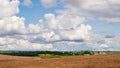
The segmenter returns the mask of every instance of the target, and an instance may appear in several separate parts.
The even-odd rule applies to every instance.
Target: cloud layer
[[[120,22],[118,19],[120,18],[120,9],[119,11],[120,7],[119,8],[120,4],[120,1],[118,0],[73,0],[75,1],[71,0],[62,0],[63,3],[65,3],[65,8],[67,8],[67,10],[65,11],[61,11],[61,13],[75,14],[78,15],[88,17],[95,17],[99,19],[100,18],[105,18],[105,21],[112,23],[116,22]],[[69,12],[70,11],[72,12]]]
[[[99,34],[92,31],[92,26],[84,23],[88,18],[95,18],[95,17],[101,20],[101,21],[112,22],[119,22],[120,10],[118,9],[120,4],[120,2],[117,0],[99,0],[101,1],[95,0],[70,0],[62,0],[62,1],[64,4],[64,10],[57,10],[57,15],[56,15],[52,13],[47,13],[44,15],[44,19],[40,19],[37,24],[30,24],[27,26],[25,26],[25,18],[16,16],[17,13],[19,13],[19,7],[20,3],[19,0],[6,0],[2,1],[0,0],[0,7],[1,11],[0,16],[0,49],[5,50],[52,50],[65,51],[69,51],[74,50],[72,51],[87,50],[119,50],[120,48],[120,37],[114,36],[115,35],[103,34]],[[57,5],[56,2],[58,1],[54,0],[40,0],[44,7],[49,8]],[[24,0],[24,5],[29,6],[33,2],[30,0]]]

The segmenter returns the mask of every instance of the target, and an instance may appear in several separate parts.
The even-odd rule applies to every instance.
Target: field
[[[107,54],[103,55],[99,55],[83,56],[76,56],[66,57],[56,58],[42,59],[39,57],[26,57],[16,56],[0,55],[0,68],[120,68],[120,54]]]

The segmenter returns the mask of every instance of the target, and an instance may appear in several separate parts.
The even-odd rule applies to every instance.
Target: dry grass
[[[120,68],[120,54],[110,54],[108,55],[100,55],[92,56],[74,57],[67,57],[59,58],[45,59],[41,59],[38,57],[26,57],[10,56],[0,55],[0,68]]]

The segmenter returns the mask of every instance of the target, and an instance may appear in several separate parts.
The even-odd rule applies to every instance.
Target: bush
[[[87,54],[92,55],[94,54],[93,51],[87,50],[83,52],[85,53],[83,54]]]
[[[45,58],[43,59],[48,58],[55,58],[60,57],[60,56],[52,54],[39,54],[37,55],[41,58]]]

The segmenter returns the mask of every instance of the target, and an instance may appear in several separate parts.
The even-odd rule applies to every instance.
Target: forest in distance
[[[120,51],[93,51],[89,50],[77,51],[19,51],[5,50],[0,50],[0,54],[5,55],[19,56],[35,56],[44,55],[48,55],[61,56],[78,56],[91,55],[105,54],[119,53],[120,53]]]

